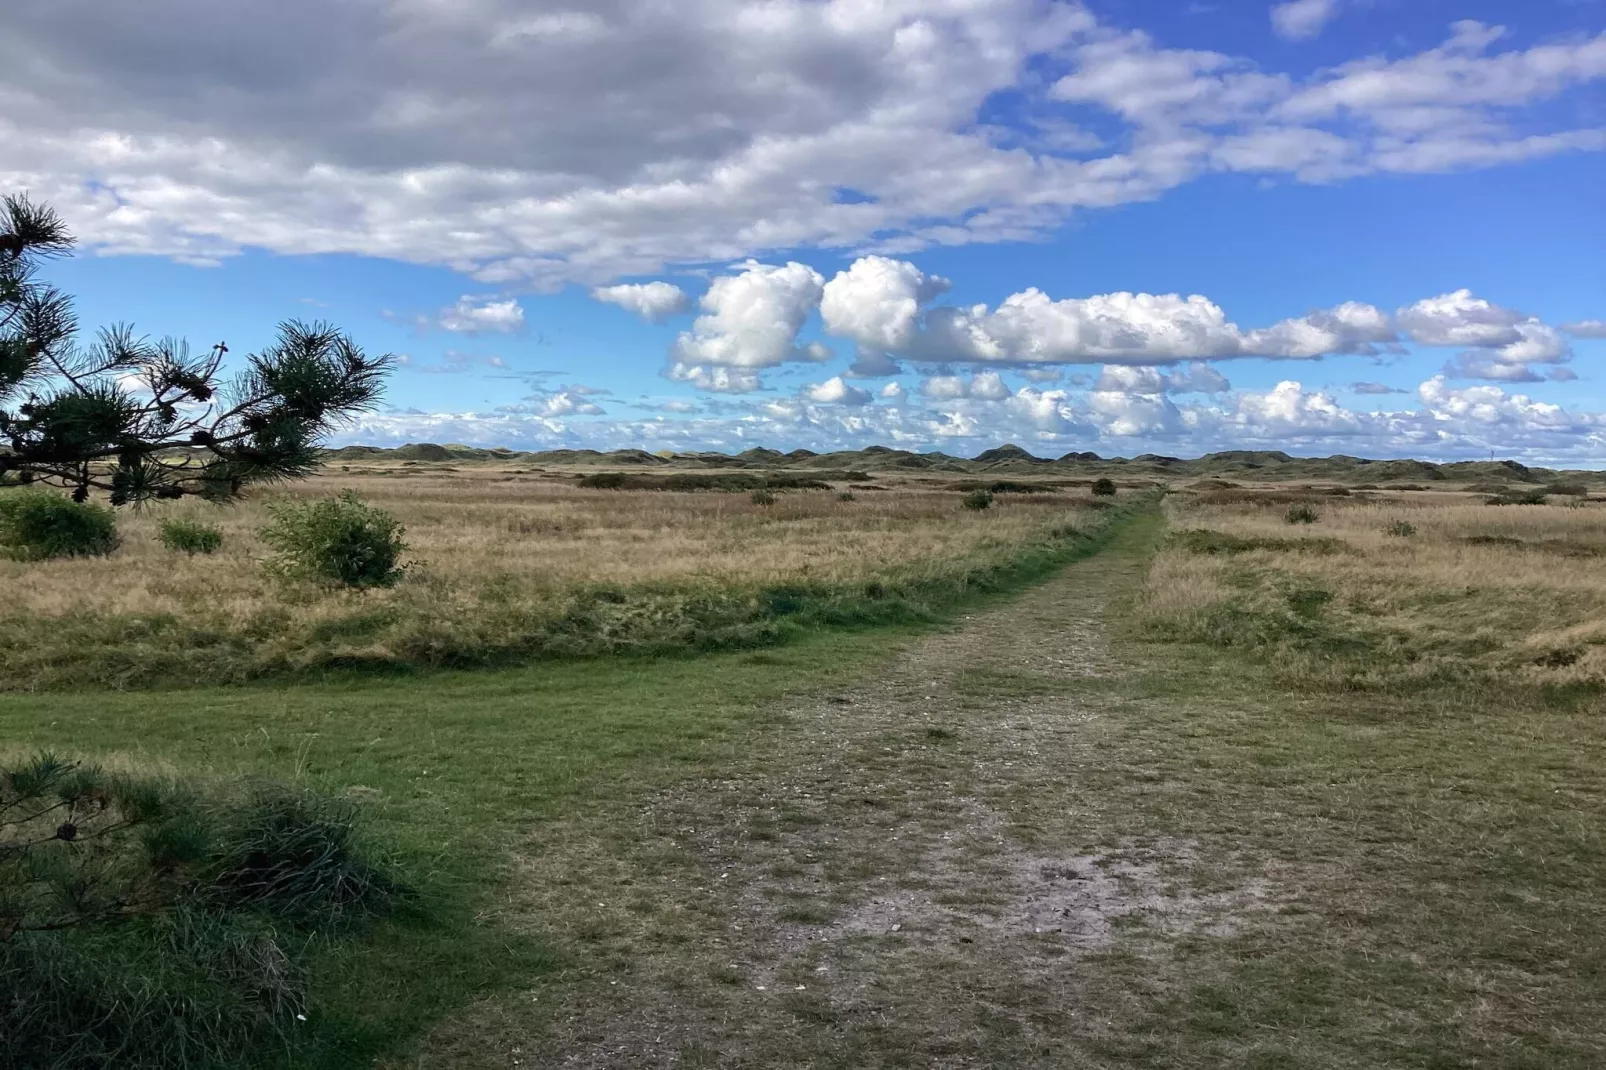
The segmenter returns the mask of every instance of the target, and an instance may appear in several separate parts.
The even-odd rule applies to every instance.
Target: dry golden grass
[[[204,679],[239,679],[261,672],[329,664],[466,664],[522,653],[574,653],[726,644],[747,603],[769,589],[801,584],[814,593],[861,591],[872,582],[913,592],[1005,561],[1095,517],[1084,494],[1000,495],[991,511],[966,511],[955,492],[927,486],[858,491],[856,501],[839,501],[836,491],[783,491],[770,506],[754,505],[745,493],[585,490],[568,480],[509,465],[453,468],[397,466],[330,471],[224,508],[198,503],[163,504],[120,517],[121,547],[111,557],[25,563],[0,559],[0,582],[10,594],[0,622],[0,648],[8,663],[0,684],[36,686],[70,679],[68,638],[82,649],[116,644],[121,668],[105,667],[81,682],[127,683],[150,675],[146,661],[159,649],[165,673],[185,672]],[[270,552],[257,537],[276,499],[326,496],[348,488],[397,516],[407,529],[409,574],[394,588],[356,592],[287,585],[262,567]],[[161,520],[184,515],[220,525],[225,537],[220,552],[194,557],[164,549],[157,536]],[[209,665],[205,650],[223,659]]]
[[[1173,532],[1205,531],[1226,537],[1220,546],[1180,536],[1157,558],[1141,603],[1140,616],[1152,632],[1230,645],[1277,648],[1290,657],[1290,670],[1361,684],[1484,676],[1544,683],[1606,681],[1606,506],[1591,502],[1529,506],[1492,506],[1467,495],[1425,493],[1373,498],[1334,498],[1313,504],[1320,518],[1314,525],[1289,525],[1282,505],[1210,505],[1180,494],[1167,502]],[[1388,533],[1400,521],[1414,528],[1414,535]]]

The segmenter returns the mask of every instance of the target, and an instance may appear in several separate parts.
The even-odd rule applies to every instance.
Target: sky
[[[1606,468],[1606,0],[1179,0],[590,0],[278,0],[274,5],[192,0],[20,0],[0,37],[0,190],[51,203],[81,238],[77,257],[50,265],[48,280],[75,295],[85,325],[119,322],[243,355],[269,344],[282,319],[328,320],[398,362],[383,407],[339,430],[335,443],[449,442],[514,448],[837,449],[879,444],[968,455],[1011,441],[1045,457],[1073,451],[1190,456],[1225,448],[1443,459],[1495,457]]]

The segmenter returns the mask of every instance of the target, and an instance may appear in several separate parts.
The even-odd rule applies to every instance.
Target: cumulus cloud
[[[721,366],[746,369],[770,368],[792,360],[819,360],[830,355],[824,347],[799,347],[796,336],[821,299],[825,279],[810,267],[796,262],[774,267],[749,260],[739,274],[716,277],[701,300],[702,314],[696,319],[690,331],[681,333],[673,349],[676,362],[689,366]]]
[[[1587,319],[1562,324],[1560,329],[1573,337],[1587,339],[1606,339],[1606,320],[1594,319]]]
[[[455,305],[442,311],[436,321],[442,330],[459,333],[512,333],[524,326],[524,312],[516,299],[499,300],[464,295]]]
[[[660,280],[642,284],[622,284],[594,288],[591,292],[594,299],[613,304],[634,313],[650,323],[660,323],[674,315],[687,311],[690,307],[689,296],[678,286]]]
[[[1341,355],[1404,354],[1403,340],[1426,346],[1462,348],[1445,369],[1452,376],[1523,382],[1562,375],[1572,353],[1564,331],[1461,290],[1418,301],[1392,315],[1373,305],[1353,300],[1246,331],[1208,296],[1122,292],[1056,299],[1033,287],[1007,296],[996,306],[931,304],[949,284],[906,261],[874,254],[859,259],[828,282],[812,269],[795,262],[779,267],[748,261],[734,274],[716,277],[702,301],[704,313],[673,347],[671,377],[701,385],[715,381],[707,369],[720,366],[762,370],[790,361],[825,361],[832,353],[822,342],[798,343],[799,333],[817,307],[825,332],[854,342],[857,357],[843,375],[859,379],[897,375],[907,362],[936,371],[920,388],[928,398],[1007,396],[1008,390],[995,376],[965,380],[948,370],[955,364],[1011,368],[1033,382],[1060,382],[1064,373],[1054,365],[1104,365],[1097,391],[1139,394],[1224,393],[1231,385],[1206,362],[1250,358],[1309,360]],[[758,387],[757,375],[725,376],[703,388],[736,391]],[[1153,369],[1186,364],[1187,370],[1164,373]],[[1587,333],[1591,322],[1571,326]]]
[[[1339,0],[1290,0],[1290,2],[1275,4],[1269,12],[1274,28],[1281,36],[1295,40],[1309,39],[1318,35],[1328,22],[1337,15],[1340,5]]]
[[[552,392],[545,392],[532,395],[521,404],[504,408],[497,411],[509,414],[529,413],[548,418],[579,415],[596,416],[605,415],[605,410],[587,398],[584,390],[565,389]]]
[[[385,412],[364,415],[339,441],[387,444],[421,440],[536,448],[567,446],[742,450],[756,445],[784,448],[839,449],[877,444],[972,453],[1012,440],[1045,455],[1086,449],[1125,454],[1155,450],[1190,455],[1225,448],[1274,448],[1311,456],[1339,452],[1365,456],[1486,457],[1491,449],[1533,463],[1596,467],[1606,455],[1606,414],[1569,408],[1490,384],[1459,386],[1438,375],[1381,411],[1346,410],[1331,394],[1290,379],[1264,391],[1241,391],[1190,400],[1162,393],[1095,390],[1085,394],[1027,387],[998,400],[957,397],[938,400],[903,397],[897,383],[884,384],[882,404],[819,403],[805,395],[767,401],[736,399],[708,404],[701,412],[630,419],[553,415],[547,399],[571,388],[535,396],[528,404],[490,413]]]
[[[847,384],[841,376],[836,376],[820,383],[806,385],[803,390],[803,395],[809,400],[817,404],[824,404],[858,406],[869,404],[873,398],[869,392]]]
[[[828,333],[853,340],[859,348],[858,374],[896,374],[897,366],[887,354],[908,350],[917,333],[921,307],[950,288],[948,279],[927,275],[911,263],[877,255],[862,257],[823,286],[820,313]]]
[[[1524,318],[1521,314],[1476,297],[1467,288],[1423,300],[1398,311],[1397,319],[1398,326],[1415,341],[1423,345],[1444,346],[1498,347],[1519,342],[1522,336],[1516,327]]]
[[[920,391],[924,396],[936,400],[964,398],[992,401],[1003,400],[1012,394],[997,372],[981,372],[967,379],[960,376],[933,376],[926,379],[920,384]]]
[[[1093,388],[1097,392],[1114,392],[1149,395],[1160,394],[1223,393],[1231,389],[1229,381],[1219,372],[1207,365],[1196,362],[1183,368],[1166,372],[1158,368],[1123,365],[1109,365],[1104,367]]]
[[[1534,382],[1545,378],[1535,366],[1563,364],[1571,359],[1572,349],[1561,331],[1534,318],[1494,304],[1464,289],[1427,299],[1400,310],[1396,321],[1412,339],[1423,345],[1470,347],[1446,364],[1446,375],[1512,382]]]
[[[1606,150],[1606,131],[1556,122],[1574,110],[1548,104],[1606,75],[1606,33],[1511,48],[1497,28],[1458,22],[1443,46],[1403,57],[1365,57],[1308,75],[1279,74],[1227,53],[1161,48],[1151,37],[1101,22],[1083,6],[1039,0],[770,0],[710,0],[692,5],[620,0],[580,11],[549,0],[383,0],[339,5],[293,0],[236,11],[223,20],[195,0],[150,0],[137,6],[62,0],[10,9],[0,47],[0,186],[28,189],[61,208],[86,242],[100,252],[166,255],[205,264],[253,247],[286,254],[345,253],[449,266],[491,283],[602,284],[676,264],[706,264],[808,246],[902,253],[930,245],[1032,238],[1057,227],[1072,212],[1146,200],[1216,170],[1240,170],[1326,182],[1357,174],[1481,167],[1558,153]],[[1120,121],[1107,137],[1051,121],[1002,139],[986,108],[1007,93],[1038,114],[1063,101],[1105,108]],[[1299,0],[1277,8],[1294,33],[1310,30],[1333,3]]]
[[[746,393],[758,390],[762,384],[757,374],[737,368],[689,364],[676,361],[665,370],[665,376],[673,381],[686,382],[701,390],[723,393]]]

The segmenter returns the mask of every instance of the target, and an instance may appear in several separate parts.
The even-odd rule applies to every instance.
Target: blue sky
[[[701,0],[674,10],[640,0],[583,5],[509,0],[365,0],[337,6],[294,0],[262,8],[162,0],[136,14],[71,0],[26,9],[0,51],[1,185],[56,204],[85,241],[80,256],[51,268],[89,325],[120,320],[242,354],[266,342],[281,318],[332,319],[368,349],[401,356],[384,409],[343,432],[341,441],[717,449],[899,445],[969,454],[1012,440],[1046,456],[1091,448],[1107,455],[1245,448],[1387,456],[1506,456],[1562,464],[1606,464],[1606,3],[1299,0],[1289,3],[1064,3],[1053,0]]]

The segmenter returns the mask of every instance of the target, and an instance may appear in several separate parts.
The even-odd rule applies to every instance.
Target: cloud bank
[[[1517,48],[1498,26],[1456,22],[1441,45],[1412,54],[1360,56],[1308,75],[1282,73],[1222,52],[1177,48],[1054,0],[708,0],[671,6],[652,0],[612,0],[580,10],[551,0],[370,0],[332,5],[311,0],[223,8],[196,0],[149,0],[138,5],[62,0],[11,6],[0,44],[0,188],[22,188],[57,205],[93,249],[213,262],[251,247],[289,254],[344,253],[452,267],[497,285],[611,284],[622,277],[811,247],[901,255],[930,246],[1041,237],[1073,213],[1150,199],[1202,176],[1227,172],[1325,183],[1365,174],[1445,171],[1606,148],[1606,132],[1573,102],[1606,75],[1606,33]],[[1294,36],[1314,34],[1337,6],[1331,0],[1298,0],[1275,7],[1277,26]],[[1007,127],[986,120],[990,101],[1017,98],[1023,119]],[[664,308],[659,296],[614,294],[646,316]]]

